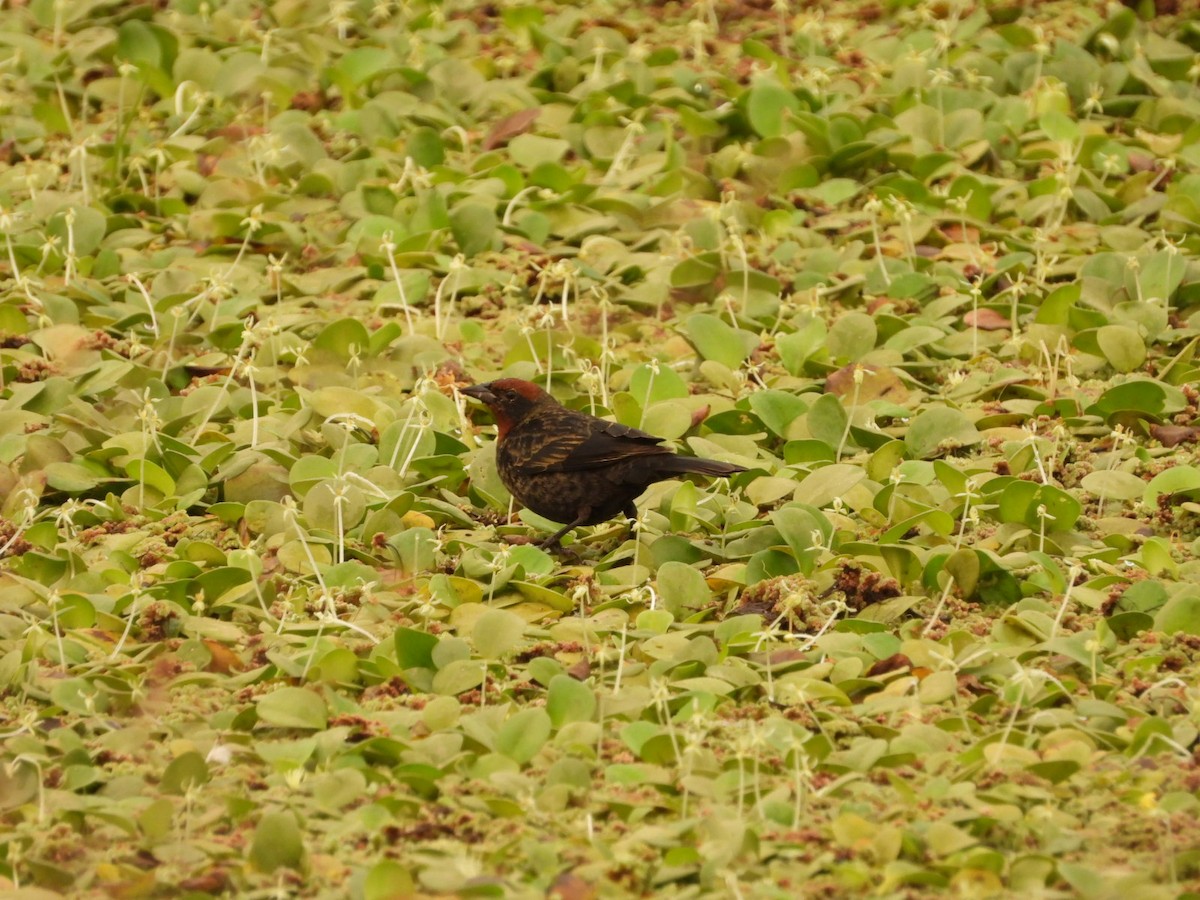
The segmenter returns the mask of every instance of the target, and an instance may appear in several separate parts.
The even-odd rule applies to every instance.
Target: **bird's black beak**
[[[478,384],[459,389],[460,393],[477,400],[490,407],[497,399],[487,384]]]

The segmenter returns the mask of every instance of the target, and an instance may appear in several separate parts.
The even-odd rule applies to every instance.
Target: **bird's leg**
[[[573,529],[583,524],[590,515],[590,508],[585,508],[577,518],[572,522],[564,526],[553,535],[538,544],[541,549],[548,550],[556,547],[563,536]]]

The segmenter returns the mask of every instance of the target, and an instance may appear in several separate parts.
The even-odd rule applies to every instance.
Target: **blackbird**
[[[678,456],[669,447],[661,446],[661,439],[637,429],[566,408],[535,384],[519,379],[507,378],[462,389],[462,393],[483,402],[492,412],[497,424],[497,468],[503,484],[520,503],[546,519],[567,524],[541,544],[550,548],[574,527],[599,524],[622,513],[631,520],[637,517],[634,501],[650,484],[686,473],[725,476],[744,471],[744,467],[708,459]]]

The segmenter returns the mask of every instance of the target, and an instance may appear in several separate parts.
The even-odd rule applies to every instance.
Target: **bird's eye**
[[[511,389],[505,390],[505,395],[506,399],[510,401],[514,401],[518,399],[518,395],[516,391]]]

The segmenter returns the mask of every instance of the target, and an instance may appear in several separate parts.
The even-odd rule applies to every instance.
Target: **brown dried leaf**
[[[593,900],[597,895],[596,887],[571,872],[562,872],[555,881],[548,892],[548,896],[557,900]]]
[[[1011,321],[1001,314],[988,308],[981,308],[967,313],[962,317],[965,325],[987,331],[1011,329]]]
[[[984,685],[976,675],[972,674],[959,674],[957,678],[958,686],[961,691],[966,691],[976,695],[982,695],[992,693],[991,689]]]
[[[903,403],[908,396],[908,390],[895,372],[889,368],[867,365],[862,367],[862,382],[856,396],[854,378],[857,364],[849,364],[828,375],[825,385],[826,391],[841,397],[853,398],[857,396],[857,402],[864,403],[876,399],[884,398],[895,403]]]
[[[229,674],[233,672],[240,671],[243,667],[241,658],[232,650],[219,642],[205,638],[202,642],[209,652],[211,658],[207,670],[223,674]]]
[[[1149,430],[1151,435],[1165,447],[1173,447],[1185,442],[1196,442],[1200,437],[1200,428],[1176,425],[1150,425]]]
[[[262,126],[242,123],[232,123],[212,130],[209,134],[209,138],[223,137],[233,141],[245,141],[252,137],[259,136],[266,133],[266,128]]]
[[[1137,173],[1154,170],[1156,167],[1156,161],[1153,157],[1146,154],[1136,153],[1132,153],[1127,157],[1131,172]]]
[[[888,657],[877,661],[866,671],[866,677],[870,678],[896,671],[912,668],[912,662],[910,658],[900,652]]]
[[[519,111],[509,116],[496,123],[485,138],[482,145],[484,150],[490,150],[506,144],[513,138],[528,131],[540,115],[540,108],[535,107]]]
[[[957,243],[965,243],[978,244],[980,237],[980,233],[978,228],[968,226],[964,229],[961,223],[952,222],[944,225],[941,229],[942,232],[949,241]]]
[[[590,675],[591,670],[590,663],[587,658],[581,658],[578,662],[566,669],[566,674],[575,679],[581,681],[585,681]]]

